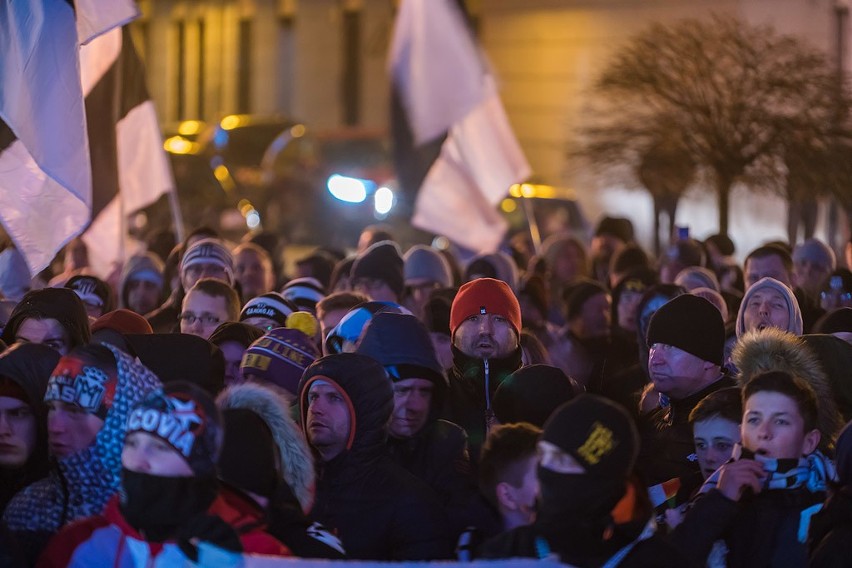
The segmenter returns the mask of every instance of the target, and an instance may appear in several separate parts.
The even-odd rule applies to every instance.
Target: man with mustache
[[[468,435],[471,460],[474,465],[478,462],[479,452],[489,429],[495,422],[491,401],[498,386],[508,375],[521,367],[520,331],[522,326],[519,302],[506,282],[490,278],[480,278],[467,283],[461,287],[451,307],[450,326],[452,341],[453,367],[448,371],[449,386],[445,404],[444,418],[464,428]]]

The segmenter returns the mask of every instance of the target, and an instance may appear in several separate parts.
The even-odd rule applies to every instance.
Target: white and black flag
[[[398,178],[404,191],[417,194],[412,224],[422,229],[443,235],[475,252],[493,252],[500,244],[508,224],[495,207],[506,195],[510,186],[529,178],[530,168],[512,130],[498,94],[495,81],[468,26],[458,0],[402,0],[397,15],[391,47],[389,64],[392,81],[394,154]]]
[[[0,3],[0,118],[0,220],[25,259],[32,275],[48,265],[58,250],[92,223],[88,236],[95,270],[105,275],[123,251],[122,211],[128,213],[140,209],[174,186],[152,104],[145,89],[143,68],[122,25],[139,15],[132,0],[77,0],[73,3],[58,0]]]

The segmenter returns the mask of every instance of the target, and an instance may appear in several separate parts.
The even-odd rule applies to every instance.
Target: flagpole
[[[535,253],[540,255],[541,243],[541,237],[539,227],[532,208],[532,205],[527,197],[521,197],[520,199],[523,207]]]
[[[167,192],[175,230],[176,243],[180,243],[184,241],[185,235],[185,228],[182,216],[181,209],[178,198],[177,199],[176,189],[173,187]]]

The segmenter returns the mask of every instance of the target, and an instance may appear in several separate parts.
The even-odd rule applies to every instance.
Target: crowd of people
[[[730,237],[676,238],[656,259],[635,242],[629,219],[605,216],[588,242],[568,234],[551,235],[537,252],[522,246],[461,260],[448,251],[418,244],[404,251],[385,227],[367,227],[353,254],[321,247],[295,262],[295,272],[284,275],[280,242],[270,233],[248,234],[236,246],[205,227],[172,248],[157,239],[105,280],[89,271],[79,242],[68,246],[64,269],[32,280],[12,245],[0,252],[0,513],[0,566],[234,566],[260,556],[341,560],[548,559],[579,567],[608,566],[847,566],[852,550],[852,425],[852,303],[852,274],[825,243],[813,238],[794,245],[771,241],[748,253],[741,267]],[[844,264],[852,267],[852,243],[848,244]]]

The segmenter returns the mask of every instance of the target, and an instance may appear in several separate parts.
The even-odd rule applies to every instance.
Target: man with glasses
[[[238,320],[240,302],[236,291],[229,285],[219,280],[212,278],[205,278],[198,281],[189,291],[183,300],[182,311],[179,317],[181,333],[195,335],[207,340],[220,324],[226,322],[234,322]]]

